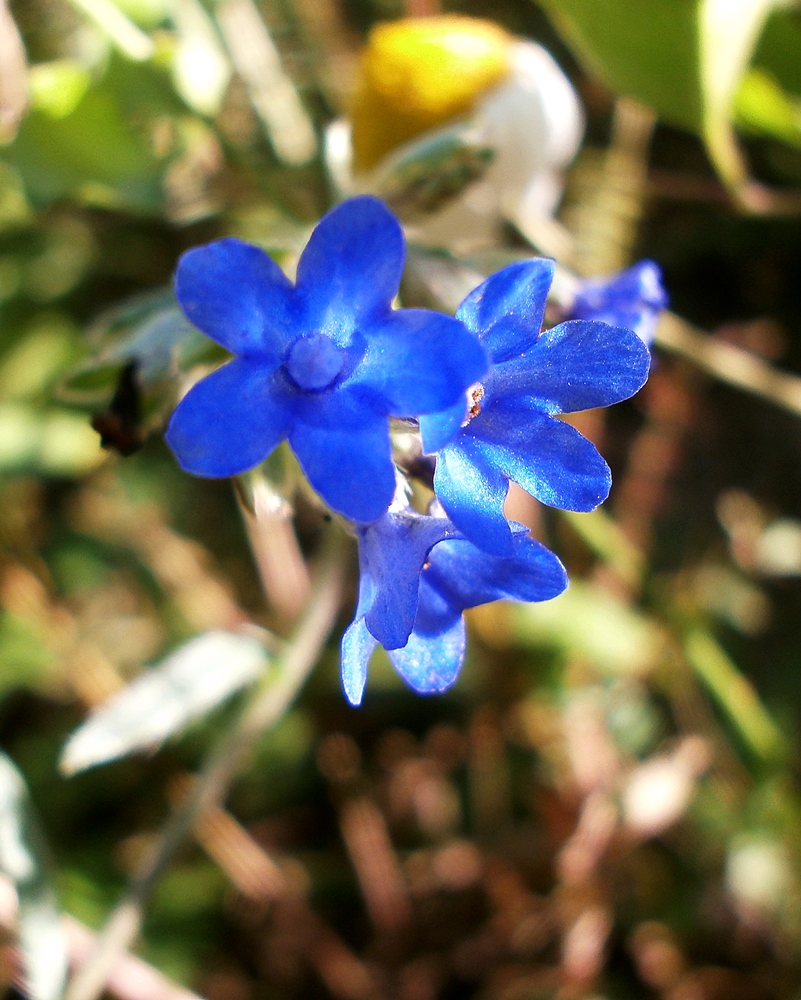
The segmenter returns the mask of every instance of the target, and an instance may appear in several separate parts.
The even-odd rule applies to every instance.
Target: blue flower
[[[320,221],[300,259],[294,286],[264,251],[236,239],[225,239],[188,251],[179,262],[176,278],[177,299],[190,321],[236,356],[193,387],[175,410],[165,436],[183,469],[199,476],[224,477],[240,473],[261,462],[283,439],[287,439],[311,484],[332,509],[359,523],[379,518],[392,501],[395,485],[387,416],[412,417],[450,407],[486,369],[486,356],[475,338],[455,318],[421,309],[391,309],[398,290],[405,255],[402,231],[394,216],[377,198],[361,197],[342,203]]]
[[[477,335],[491,358],[490,372],[472,391],[472,405],[468,411],[463,400],[440,414],[420,417],[424,451],[438,454],[433,486],[445,512],[465,536],[490,554],[511,556],[516,546],[503,509],[510,479],[546,505],[583,512],[593,509],[607,497],[612,482],[608,467],[593,445],[571,426],[557,418],[561,413],[608,405],[633,395],[647,379],[650,353],[632,330],[580,320],[566,322],[544,332],[540,331],[554,266],[550,260],[536,259],[511,265],[488,278],[466,298],[455,315]]]
[[[647,346],[652,346],[660,313],[668,306],[669,300],[662,284],[661,270],[654,261],[644,260],[608,279],[582,281],[568,312],[571,319],[595,320],[634,330]]]
[[[444,692],[456,679],[465,656],[466,636],[463,610],[497,600],[543,601],[559,595],[567,585],[567,575],[557,556],[529,536],[524,525],[512,524],[512,554],[508,557],[491,556],[463,538],[446,518],[425,516],[408,510],[398,514],[391,513],[359,531],[361,577],[356,617],[343,636],[341,654],[342,681],[347,698],[354,705],[361,703],[370,657],[379,643],[386,649],[397,671],[409,686],[421,693]]]

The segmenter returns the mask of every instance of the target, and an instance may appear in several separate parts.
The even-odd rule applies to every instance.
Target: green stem
[[[714,639],[705,631],[697,627],[691,629],[684,637],[683,643],[687,658],[713,699],[735,727],[743,741],[756,756],[765,761],[775,760],[785,752],[785,741],[782,733],[762,703],[756,691]]]

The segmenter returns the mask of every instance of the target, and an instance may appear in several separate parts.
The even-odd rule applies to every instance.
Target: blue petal
[[[364,330],[367,348],[364,358],[353,379],[373,389],[386,401],[389,413],[402,417],[412,417],[446,409],[464,397],[465,391],[488,371],[487,357],[477,338],[461,323],[452,317],[422,309],[404,309],[393,312],[381,323]]]
[[[634,330],[647,346],[651,346],[660,311],[668,307],[669,300],[662,284],[661,270],[654,261],[644,260],[607,280],[593,280],[583,282],[575,297],[570,313],[572,318],[590,320],[596,320]]]
[[[421,416],[419,421],[422,443],[423,453],[427,455],[435,454],[443,448],[455,437],[467,416],[468,406],[467,394],[463,394],[461,398],[451,407],[435,414]]]
[[[176,295],[183,310],[193,324],[233,354],[257,355],[273,366],[279,363],[297,321],[293,287],[279,267],[263,250],[232,237],[189,250],[179,260],[175,279]]]
[[[500,599],[539,601],[551,599],[561,593],[567,585],[567,575],[559,559],[540,543],[530,538],[522,525],[514,525],[512,557],[493,557],[464,539],[444,540],[432,549],[427,567],[421,576],[418,611],[413,631],[406,646],[389,654],[397,670],[411,687],[421,693],[441,692],[454,683],[465,656],[466,633],[462,610]]]
[[[398,293],[405,255],[404,239],[399,223],[382,202],[370,195],[346,200],[327,214],[316,227],[299,261],[297,272],[297,290],[304,304],[305,321],[308,327],[328,334],[341,343],[357,328],[376,321],[389,311],[393,299]]]
[[[566,571],[557,556],[540,543],[530,537],[524,525],[512,524],[512,555],[508,557],[492,556],[465,540],[448,540],[436,546],[429,559],[429,565],[423,574],[423,582],[438,591],[444,603],[456,613],[463,610],[501,599],[532,601],[549,600],[563,592],[568,582]],[[421,587],[421,610],[423,605]]]
[[[373,524],[358,530],[361,580],[370,580],[374,596],[364,613],[366,626],[374,637],[387,649],[401,647],[406,643],[415,621],[420,574],[430,550],[437,543],[455,534],[455,530],[447,519],[424,516],[411,511],[401,513],[388,513]]]
[[[516,356],[533,345],[538,339],[544,316],[548,292],[553,278],[554,262],[542,257],[510,265],[490,276],[467,297],[456,312],[456,316],[478,335],[494,363],[500,363]]]
[[[527,397],[531,403],[546,413],[572,412],[589,408],[609,405],[627,398],[639,390],[647,379],[650,363],[650,354],[640,338],[630,330],[601,323],[577,320],[563,323],[547,331],[527,354],[493,368],[485,383],[487,397]]]
[[[367,523],[377,520],[389,507],[395,491],[395,475],[386,418],[366,411],[360,415],[359,423],[335,422],[340,416],[336,404],[342,393],[332,393],[327,401],[324,393],[316,400],[299,402],[312,404],[295,410],[295,421],[288,434],[290,444],[309,482],[330,508],[353,521]],[[322,418],[329,411],[333,419],[327,422]],[[313,402],[319,403],[319,413],[313,412]],[[311,421],[302,418],[311,415]]]
[[[361,702],[367,678],[368,663],[377,643],[367,630],[363,618],[357,618],[344,632],[341,644],[341,676],[344,691],[351,705],[358,706]]]
[[[238,474],[258,464],[287,436],[291,418],[275,394],[273,372],[250,360],[237,358],[231,361],[196,384],[178,405],[171,418],[165,435],[167,442],[184,470],[196,475],[208,477],[225,477]]]
[[[464,659],[466,647],[466,628],[460,611],[455,611],[443,597],[423,580],[420,586],[420,600],[418,614],[414,629],[407,644],[402,648],[390,651],[389,655],[397,671],[411,688],[422,694],[442,692],[452,685],[458,676]]]
[[[572,426],[526,405],[526,400],[496,400],[482,412],[480,427],[476,418],[462,433],[475,436],[474,455],[477,449],[485,464],[515,482],[543,503],[566,510],[591,511],[607,498],[611,485],[611,476],[608,466],[595,447]]]
[[[445,511],[456,526],[470,539],[487,551],[510,555],[512,550],[511,533],[503,511],[509,480],[494,463],[492,455],[488,455],[482,443],[462,432],[455,442],[438,454],[434,483],[435,492]]]

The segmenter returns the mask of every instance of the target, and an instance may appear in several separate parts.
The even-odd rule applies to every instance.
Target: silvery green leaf
[[[10,760],[0,752],[0,869],[14,884],[19,901],[18,924],[19,944],[23,959],[26,993],[33,1000],[58,1000],[64,987],[68,967],[66,942],[60,913],[46,873],[45,852],[23,778]]]
[[[178,649],[158,665],[149,669],[95,710],[67,741],[59,765],[66,774],[74,774],[89,767],[125,756],[133,752],[153,748],[217,706],[234,693],[255,680],[267,666],[268,656],[261,642],[254,637],[220,631],[212,631],[198,637]]]
[[[161,389],[164,383],[199,362],[221,359],[226,355],[220,348],[188,322],[178,306],[172,290],[162,290],[127,300],[102,315],[88,331],[88,338],[94,349],[90,357],[66,376],[60,387],[59,394],[65,401],[82,405],[94,406],[107,400],[122,372],[131,365],[135,366],[138,381],[144,393]]]
[[[433,212],[460,194],[471,184],[482,177],[492,161],[494,154],[493,150],[478,140],[474,129],[461,125],[433,133],[419,141],[406,146],[397,154],[391,157],[375,179],[375,193],[386,201],[395,212],[402,216]]]

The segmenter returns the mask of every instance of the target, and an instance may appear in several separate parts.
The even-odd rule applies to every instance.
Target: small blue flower
[[[594,320],[634,330],[647,346],[652,346],[660,313],[668,306],[669,300],[662,283],[661,269],[654,261],[643,260],[624,271],[605,280],[586,280],[582,282],[568,311],[570,319]]]
[[[343,686],[348,700],[356,706],[361,702],[371,655],[378,644],[383,645],[400,675],[410,687],[422,694],[442,692],[455,682],[465,656],[466,638],[463,610],[497,600],[545,601],[559,595],[568,584],[564,567],[554,554],[530,537],[524,525],[512,524],[512,554],[508,557],[491,556],[463,538],[447,519],[420,515],[410,510],[389,515],[359,531],[361,576],[357,615],[342,637],[341,661]]]
[[[320,221],[300,259],[294,286],[264,251],[236,239],[225,239],[188,251],[179,262],[176,278],[177,299],[190,321],[236,356],[193,387],[175,410],[167,430],[166,439],[185,471],[212,478],[238,474],[261,462],[286,437],[311,484],[332,509],[357,522],[370,522],[381,516],[392,500],[395,484],[387,417],[415,417],[451,406],[486,369],[486,356],[476,339],[455,318],[422,309],[391,309],[399,287],[405,252],[402,232],[396,219],[379,200],[363,196],[340,204]]]
[[[445,512],[465,536],[490,554],[512,556],[515,543],[503,509],[510,479],[545,504],[569,510],[590,511],[606,498],[612,481],[608,467],[593,445],[569,424],[558,419],[558,414],[612,404],[633,395],[647,379],[650,356],[643,342],[630,330],[590,321],[569,321],[540,333],[554,266],[550,260],[536,259],[511,265],[488,278],[466,298],[455,315],[476,334],[490,356],[491,370],[472,392],[472,406],[467,412],[463,400],[441,413],[419,419],[426,453],[438,452],[433,486]]]
[[[452,524],[446,518],[421,515],[408,507],[400,511],[390,510],[374,523],[357,528],[360,573],[359,594],[355,621],[343,637],[342,669],[343,685],[348,698],[354,704],[360,703],[366,678],[367,661],[377,640],[387,649],[394,649],[405,645],[413,628],[418,606],[419,577],[431,549],[438,542],[458,534]],[[373,644],[364,656],[366,635]]]

